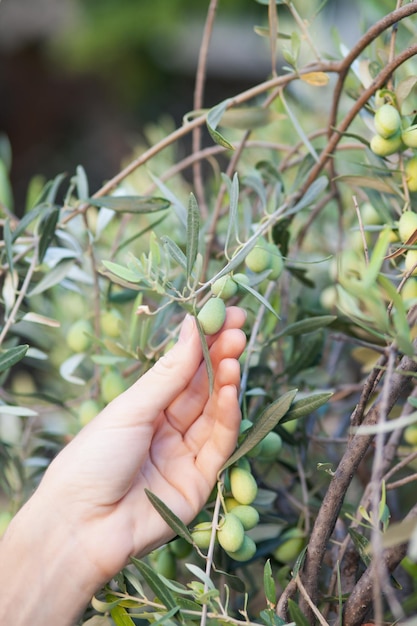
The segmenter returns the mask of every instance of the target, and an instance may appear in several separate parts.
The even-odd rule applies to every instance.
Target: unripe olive
[[[223,325],[226,317],[226,307],[224,301],[218,297],[211,297],[204,305],[198,313],[197,318],[205,335],[211,335],[217,333]]]
[[[81,426],[85,426],[88,423],[100,412],[101,408],[100,404],[95,400],[91,398],[84,401],[81,404],[78,411],[79,419]]]
[[[381,224],[381,216],[375,208],[370,202],[365,202],[361,208],[361,214],[362,220],[365,225],[377,225]]]
[[[413,148],[417,148],[417,124],[415,124],[403,130],[402,135],[402,142],[408,147]]]
[[[403,434],[405,442],[412,446],[416,446],[417,444],[417,424],[410,424],[404,429],[404,433]]]
[[[417,279],[410,277],[406,281],[401,290],[401,296],[404,302],[406,303],[413,300],[417,299]]]
[[[405,167],[406,181],[409,191],[413,192],[417,191],[417,155],[409,159],[406,164]]]
[[[284,261],[281,252],[278,247],[274,244],[268,244],[268,248],[271,253],[271,261],[270,266],[271,270],[268,276],[268,280],[277,280],[280,276],[284,268]]]
[[[232,513],[226,514],[221,522],[217,531],[217,538],[220,545],[225,551],[232,552],[239,550],[243,543],[245,535],[243,525],[239,518]]]
[[[386,139],[397,133],[401,126],[401,117],[399,112],[392,104],[383,104],[376,112],[374,118],[375,131],[382,137]]]
[[[252,271],[256,273],[260,273],[271,267],[272,257],[270,250],[266,246],[266,242],[260,237],[254,248],[252,248],[248,254],[245,259],[245,263],[248,268]]]
[[[282,439],[280,435],[274,431],[270,431],[264,438],[261,443],[261,449],[259,453],[259,459],[267,461],[275,460],[282,448]]]
[[[110,337],[115,338],[121,335],[121,327],[123,319],[120,313],[115,309],[110,309],[102,312],[100,319],[101,328],[104,334]]]
[[[91,337],[93,330],[90,322],[84,319],[79,319],[69,327],[66,337],[66,342],[69,348],[73,351],[79,353],[87,351],[91,344]]]
[[[239,503],[248,505],[252,503],[256,497],[258,489],[256,481],[253,475],[248,470],[238,467],[233,467],[230,472],[230,486],[232,495]]]
[[[226,497],[224,501],[225,507],[226,512],[231,512],[235,507],[240,506],[241,506],[237,500],[235,498],[231,497]]]
[[[404,242],[408,240],[411,235],[417,230],[417,213],[411,210],[407,210],[403,212],[398,221],[398,231],[400,239]]]
[[[233,274],[233,279],[238,286],[238,290],[243,291],[245,291],[244,287],[242,287],[242,285],[247,286],[250,284],[250,280],[248,276],[244,273],[240,272]]]
[[[212,531],[212,522],[200,522],[194,526],[194,528],[191,533],[193,540],[197,546],[201,549],[208,549],[210,543]]]
[[[243,542],[241,546],[238,550],[233,552],[227,551],[227,554],[234,560],[241,562],[247,561],[254,557],[256,550],[256,544],[252,538],[245,534],[244,537]]]
[[[176,560],[174,555],[168,548],[164,548],[157,553],[156,564],[155,568],[157,573],[162,575],[166,578],[171,579],[175,579],[176,575]]]
[[[211,291],[214,295],[226,300],[230,298],[236,294],[238,290],[238,285],[234,280],[231,275],[224,275],[214,282],[211,286]]]
[[[417,273],[417,250],[411,249],[410,249],[406,251],[404,267],[406,272],[412,271],[411,275],[416,277]]]
[[[278,561],[285,564],[289,564],[294,562],[303,548],[305,543],[304,533],[300,529],[294,528],[286,532],[283,536],[283,541],[273,552],[274,558]]]
[[[388,138],[384,138],[377,134],[372,137],[370,144],[371,149],[377,156],[384,157],[388,156],[400,151],[404,148],[402,137],[400,133]]]
[[[115,371],[108,371],[103,377],[101,381],[101,394],[102,398],[105,403],[109,403],[126,389],[126,383],[124,379],[120,373]]]
[[[254,528],[259,522],[259,514],[256,508],[250,505],[239,505],[239,504],[231,509],[233,513],[241,522],[245,531]]]
[[[192,549],[192,545],[186,540],[182,537],[179,537],[171,542],[170,541],[169,547],[172,552],[176,557],[181,559],[187,557],[191,553]]]

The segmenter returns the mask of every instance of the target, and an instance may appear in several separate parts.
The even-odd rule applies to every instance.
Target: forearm
[[[67,526],[56,519],[52,504],[48,505],[39,495],[35,494],[12,521],[0,543],[0,624],[43,626],[50,624],[57,626],[72,626],[81,614],[96,590],[94,580],[88,579],[91,574],[89,564],[85,563],[75,535],[70,532]]]

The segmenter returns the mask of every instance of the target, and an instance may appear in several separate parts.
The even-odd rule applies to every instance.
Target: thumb
[[[177,343],[128,389],[115,399],[112,403],[112,414],[116,408],[119,413],[118,425],[133,426],[144,420],[151,421],[175,399],[187,386],[197,371],[203,357],[200,338],[193,315],[187,315],[184,319]]]

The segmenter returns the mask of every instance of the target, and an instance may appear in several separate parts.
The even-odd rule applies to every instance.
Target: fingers
[[[177,396],[169,406],[166,412],[167,417],[174,428],[182,432],[186,431],[195,419],[201,415],[209,395],[209,383],[206,363],[202,362],[198,370],[188,386]],[[239,388],[240,376],[240,368],[237,361],[244,349],[246,341],[245,335],[241,330],[234,328],[222,332],[210,349],[210,356],[214,377],[214,393],[220,384],[232,384]],[[233,375],[229,380],[219,382],[222,373],[219,369],[225,359],[234,360]]]
[[[145,421],[152,424],[158,415],[179,398],[194,400],[187,411],[192,407],[196,417],[207,399],[208,391],[207,378],[200,339],[195,320],[192,316],[185,316],[178,341],[172,349],[165,355],[131,387],[112,402],[104,413],[110,423],[125,427],[134,426]],[[238,358],[244,347],[245,339],[243,333],[238,328],[242,326],[245,320],[245,314],[239,307],[229,307],[224,326],[220,332],[210,338],[210,351],[213,361],[213,369],[215,370],[222,358],[229,357]],[[178,405],[178,409],[182,411],[182,405]],[[113,418],[117,412],[117,421]]]

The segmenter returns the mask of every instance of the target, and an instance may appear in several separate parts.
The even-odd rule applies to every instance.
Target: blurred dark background
[[[192,109],[196,67],[203,28],[209,1],[183,0],[51,0],[0,0],[0,132],[8,137],[12,148],[11,176],[15,197],[15,212],[23,205],[29,180],[38,173],[50,179],[62,171],[72,174],[79,163],[85,167],[93,191],[120,169],[121,161],[130,155],[148,122],[157,122],[161,115],[170,114],[178,126],[184,114]],[[219,4],[210,51],[204,105],[210,106],[269,77],[271,67],[267,40],[254,33],[254,25],[267,26],[267,6],[254,0],[222,0]],[[326,13],[330,24],[335,21],[346,25],[345,13],[358,20],[354,9],[337,0],[329,0]],[[356,30],[346,26],[347,43]],[[325,29],[331,42],[330,29]]]
[[[15,211],[24,203],[28,182],[33,175],[41,174],[49,178],[61,172],[72,174],[79,163],[85,167],[93,190],[118,171],[122,160],[130,154],[147,122],[157,122],[161,115],[170,114],[179,125],[183,115],[193,107],[194,76],[208,3],[191,0],[154,0],[147,2],[130,0],[1,0],[0,5],[0,132],[8,136],[12,149],[12,180],[15,196]],[[254,20],[266,18],[266,7],[244,0],[225,0],[222,4],[221,25],[214,33],[216,40],[210,59],[206,105],[213,104],[266,76],[269,70],[265,42],[253,32]]]

